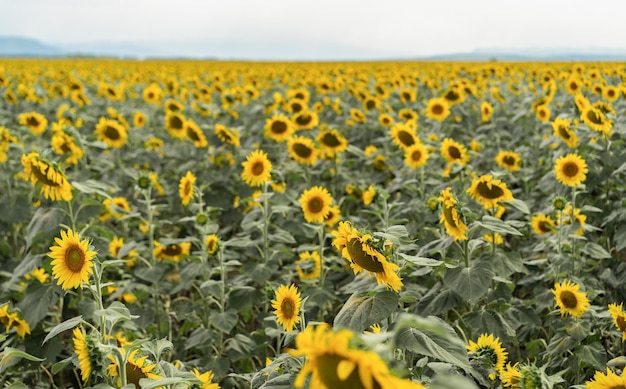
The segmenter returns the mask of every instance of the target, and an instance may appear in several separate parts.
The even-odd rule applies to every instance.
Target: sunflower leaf
[[[359,296],[358,292],[352,295],[336,316],[334,322],[334,326],[345,327],[357,332],[361,332],[370,326],[386,318],[393,312],[397,305],[398,301],[398,297],[396,293],[389,291],[383,291],[371,296]]]
[[[444,284],[459,295],[467,302],[474,303],[487,292],[494,274],[491,264],[486,261],[478,261],[472,263],[470,267],[460,267],[448,270],[444,277]]]
[[[49,340],[62,332],[75,327],[82,322],[83,318],[81,314],[78,316],[67,320],[57,325],[50,330],[47,336],[43,339],[42,345],[46,343]]]
[[[221,331],[226,334],[230,332],[236,325],[238,321],[238,317],[237,312],[233,309],[229,309],[229,310],[212,315],[210,319],[213,326],[217,329]]]
[[[3,349],[2,357],[0,360],[0,372],[2,372],[8,367],[18,362],[19,359],[21,358],[36,362],[40,362],[45,361],[45,358],[39,358],[23,351],[12,347],[7,347]]]
[[[523,234],[512,226],[501,220],[491,216],[485,215],[481,221],[477,221],[477,224],[486,229],[495,232],[503,234],[508,234],[520,236],[523,236]]]

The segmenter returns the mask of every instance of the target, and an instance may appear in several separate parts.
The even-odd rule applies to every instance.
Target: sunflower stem
[[[269,255],[269,236],[268,232],[269,226],[269,218],[270,220],[269,210],[268,189],[269,183],[266,181],[263,185],[263,228],[262,232],[263,236],[263,260],[265,264],[267,264]]]
[[[146,208],[148,220],[148,235],[150,255],[150,259],[151,267],[154,266],[155,262],[156,262],[154,254],[154,237],[153,214],[153,207],[151,197],[151,187],[150,187],[143,191],[146,204]]]
[[[99,310],[104,310],[103,299],[102,301],[101,279],[103,268],[99,261],[94,261],[95,269],[94,274],[95,288],[94,295]],[[106,343],[106,333],[107,335],[106,326],[106,319],[103,313],[100,318],[100,327],[101,339],[102,343]]]
[[[75,217],[73,211],[73,200],[71,200],[65,202],[67,206],[68,210],[67,214],[70,222],[70,227],[72,231],[76,231],[75,221]]]
[[[492,231],[492,242],[491,246],[492,250],[492,256],[495,256],[496,248],[496,232],[494,231]],[[491,213],[494,218],[496,214],[496,210],[495,205],[493,205],[492,204]]]
[[[468,239],[465,239],[463,242],[463,255],[465,262],[466,269],[470,267],[470,260],[468,246]]]
[[[325,274],[324,273],[324,259],[323,255],[324,245],[324,232],[325,224],[321,223],[318,227],[318,241],[319,243],[318,252],[320,259],[320,275],[319,282],[320,288],[323,287],[324,283]]]
[[[562,210],[558,210],[558,219],[557,223],[559,227],[558,226],[557,233],[557,252],[560,256],[561,252],[561,238],[563,225],[562,224]]]
[[[218,251],[218,255],[217,255],[220,267],[220,276],[221,280],[220,289],[220,309],[222,316],[225,311],[225,292],[226,278],[226,274],[223,256],[224,256],[224,250],[223,245],[220,245]],[[223,343],[224,339],[222,331],[219,331],[219,357],[223,351],[224,345]]]

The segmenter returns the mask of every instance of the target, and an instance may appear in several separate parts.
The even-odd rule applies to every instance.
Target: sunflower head
[[[443,223],[449,235],[455,238],[453,240],[467,240],[467,234],[468,228],[462,219],[462,217],[457,205],[457,201],[453,195],[450,186],[442,191],[438,199],[441,205],[441,209],[440,224]]]
[[[262,185],[271,180],[271,176],[272,164],[268,158],[267,154],[262,150],[255,150],[246,157],[246,161],[242,163],[243,169],[241,176],[244,182],[248,185],[253,187]]]
[[[300,163],[304,164],[313,165],[317,162],[319,153],[312,140],[303,136],[294,136],[289,139],[287,143],[287,147],[291,158]]]
[[[569,280],[559,283],[556,283],[554,289],[551,290],[554,296],[555,296],[556,304],[559,308],[562,316],[571,315],[575,317],[580,317],[590,308],[590,303],[585,292],[579,292],[580,286]]]
[[[215,234],[209,234],[205,239],[205,244],[207,252],[210,255],[214,255],[217,251],[219,248],[219,237]]]
[[[503,371],[506,360],[508,354],[503,347],[498,337],[496,337],[492,334],[481,334],[476,342],[470,340],[469,344],[467,348],[471,361],[476,362],[488,369],[492,369],[499,373]],[[491,378],[495,380],[495,375]]]
[[[555,169],[554,169],[557,180],[564,185],[573,187],[579,185],[585,181],[588,170],[585,160],[577,154],[568,154],[557,159],[555,163]]]
[[[96,252],[90,250],[88,240],[80,240],[79,235],[70,229],[66,231],[61,231],[61,238],[55,238],[56,245],[50,247],[49,257],[53,259],[51,263],[53,277],[57,279],[57,284],[61,286],[64,290],[81,287],[83,283],[88,283],[89,275],[93,273],[93,260],[96,255]]]
[[[411,168],[416,169],[425,166],[427,161],[429,157],[429,153],[427,148],[420,142],[418,142],[409,147],[405,149],[405,153],[404,160],[405,164]]]
[[[490,175],[484,175],[480,177],[473,179],[471,187],[467,191],[470,196],[478,201],[486,208],[493,208],[497,206],[500,201],[513,200],[513,196],[511,192],[507,187],[505,183],[495,179]]]
[[[265,124],[264,131],[265,136],[278,142],[283,142],[286,140],[294,133],[295,129],[290,119],[282,114],[276,114],[271,119],[267,119]]]
[[[310,189],[305,190],[300,197],[299,202],[303,211],[305,219],[308,223],[320,223],[324,222],[326,217],[330,212],[331,204],[334,201],[327,189],[320,186],[315,186]]]
[[[429,118],[440,122],[444,120],[450,115],[450,111],[449,104],[448,100],[444,98],[433,98],[427,102],[426,115]]]
[[[275,309],[274,313],[277,317],[278,324],[279,322],[287,332],[292,332],[295,327],[300,321],[300,308],[302,301],[298,289],[293,284],[288,286],[284,285],[279,286],[275,293],[275,299],[271,301],[272,307]]]
[[[197,178],[191,171],[187,171],[185,176],[180,179],[179,186],[179,193],[181,200],[182,205],[185,206],[189,205],[190,202],[194,195],[194,186]]]

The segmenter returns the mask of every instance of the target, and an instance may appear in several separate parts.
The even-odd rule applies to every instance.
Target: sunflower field
[[[617,389],[626,387],[626,287],[626,65],[617,63],[438,63],[434,62],[318,63],[254,63],[205,61],[42,60],[3,59],[0,68],[0,388],[248,388],[252,389],[551,388]]]

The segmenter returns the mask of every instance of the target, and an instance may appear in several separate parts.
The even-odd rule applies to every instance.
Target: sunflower
[[[120,237],[115,237],[109,244],[109,253],[116,258],[121,258],[119,259],[127,260],[126,265],[127,267],[132,268],[136,263],[139,254],[137,250],[133,250],[127,251],[127,253],[122,257],[119,256],[124,246],[124,238]]]
[[[587,164],[583,158],[576,154],[569,154],[556,159],[554,170],[558,181],[564,185],[573,187],[578,185],[585,181],[587,171],[588,173]]]
[[[173,112],[183,111],[185,107],[182,103],[173,99],[167,99],[163,105],[163,106],[166,111],[175,111]]]
[[[24,175],[31,183],[34,186],[40,183],[41,187],[40,193],[47,199],[55,201],[69,201],[73,199],[72,190],[73,188],[62,171],[56,165],[49,161],[40,157],[36,151],[31,153],[22,155],[21,162],[24,168]]]
[[[20,338],[24,338],[26,334],[31,334],[30,326],[27,321],[21,318],[21,314],[17,311],[13,311],[9,309],[9,305],[10,304],[6,303],[0,307],[0,322],[6,326],[6,332],[8,333],[12,328],[16,328],[16,332]]]
[[[454,105],[459,104],[463,102],[465,98],[465,96],[462,89],[456,86],[451,86],[442,96],[442,97],[445,101],[451,105]]]
[[[440,197],[438,197],[438,201],[440,202],[442,211],[440,218],[440,224],[443,223],[449,235],[453,237],[455,241],[458,240],[467,240],[467,234],[468,228],[462,220],[457,207],[457,200],[453,197],[450,186],[442,191]]]
[[[299,112],[292,117],[291,120],[297,130],[307,130],[315,128],[319,123],[319,119],[317,113],[313,111],[304,110]]]
[[[554,136],[561,139],[569,148],[576,148],[579,140],[574,131],[569,127],[571,122],[569,119],[557,118],[552,122],[552,126],[554,131]]]
[[[82,90],[74,90],[70,92],[70,100],[76,104],[81,107],[88,105],[91,105],[91,101],[85,94]]]
[[[282,325],[286,332],[292,332],[294,328],[300,321],[300,307],[302,302],[300,293],[296,287],[293,284],[289,286],[283,285],[279,286],[275,293],[275,300],[271,300],[272,307],[276,310],[273,312],[277,317],[277,322]]]
[[[502,383],[503,387],[507,388],[518,389],[519,385],[522,375],[519,369],[519,364],[516,362],[512,367],[510,363],[507,363],[504,369],[500,373],[500,379]]]
[[[493,113],[493,109],[492,105],[488,102],[484,101],[485,102],[482,102],[480,107],[481,113],[481,122],[485,123],[490,121]]]
[[[394,144],[405,150],[411,146],[419,142],[415,130],[402,123],[397,123],[391,128],[390,135],[392,139]]]
[[[295,130],[291,120],[284,115],[280,114],[275,114],[271,119],[267,119],[264,129],[264,134],[265,136],[278,142],[283,142],[287,139],[293,134]]]
[[[581,84],[580,80],[576,77],[571,77],[566,81],[566,85],[565,83],[567,93],[571,95],[575,95],[579,92],[581,88]]]
[[[112,217],[116,220],[121,219],[124,215],[129,213],[131,209],[129,204],[127,200],[123,197],[112,197],[104,200],[103,204],[106,209],[106,213],[100,217],[100,221],[105,221]]]
[[[586,215],[581,214],[581,210],[577,208],[572,211],[572,206],[573,205],[569,204],[564,207],[559,224],[566,225],[572,225],[575,221],[581,227],[573,233],[576,235],[582,236],[584,233],[584,226],[586,223]]]
[[[89,275],[93,273],[93,260],[97,253],[90,250],[88,240],[80,240],[79,235],[69,228],[67,231],[61,231],[61,239],[55,238],[56,245],[50,247],[49,257],[53,259],[51,263],[53,277],[57,279],[57,283],[65,290],[73,288],[82,287],[82,283],[88,283],[89,279]]]
[[[596,371],[592,380],[585,382],[585,389],[617,389],[626,388],[626,375],[619,376],[610,369],[607,369],[606,374],[600,371]]]
[[[90,355],[89,348],[87,344],[85,335],[82,330],[78,328],[74,328],[73,333],[73,338],[74,350],[78,357],[79,365],[81,372],[81,377],[83,382],[87,382],[92,370],[92,365]]]
[[[176,139],[184,139],[187,135],[186,127],[186,123],[187,119],[180,113],[172,111],[167,111],[164,121],[165,123],[165,129],[169,132],[170,136]]]
[[[324,223],[325,223],[327,227],[331,228],[333,227],[340,221],[341,217],[341,213],[340,209],[338,205],[337,205],[330,207],[330,208],[329,212],[324,219]]]
[[[347,139],[340,134],[337,130],[331,129],[329,130],[325,129],[320,131],[316,139],[319,144],[324,155],[329,157],[333,157],[337,153],[343,152],[347,149],[348,145]]]
[[[612,102],[616,101],[619,97],[620,95],[618,87],[611,85],[605,88],[603,92],[603,98],[608,101]]]
[[[360,110],[356,108],[352,108],[350,111],[350,115],[352,119],[355,122],[359,123],[363,123],[367,122],[367,118],[365,114]]]
[[[577,93],[574,98],[575,104],[579,112],[583,113],[582,112],[587,109],[591,106],[591,104],[587,98],[581,93]]]
[[[303,136],[293,136],[288,140],[287,145],[288,151],[291,158],[300,163],[304,164],[313,165],[317,162],[318,156],[318,151],[313,141],[310,139]]]
[[[207,252],[210,255],[214,255],[217,251],[219,247],[219,237],[215,234],[211,234],[205,237],[205,244]]]
[[[108,119],[104,117],[100,117],[99,121],[95,128],[95,133],[100,141],[102,141],[110,147],[117,148],[121,148],[126,144],[128,136],[125,128],[116,120]]]
[[[326,188],[319,186],[315,186],[304,191],[298,201],[300,204],[303,211],[305,220],[309,223],[323,223],[330,210],[333,198]]]
[[[416,122],[418,119],[419,115],[414,110],[406,108],[405,108],[398,111],[398,117],[405,121],[406,122]]]
[[[445,138],[442,142],[440,147],[440,151],[442,155],[446,160],[450,164],[457,162],[462,166],[465,166],[469,161],[469,156],[466,147],[450,138]]]
[[[484,175],[480,177],[473,179],[471,186],[466,192],[473,198],[482,204],[486,208],[495,208],[500,201],[513,200],[513,196],[511,192],[504,183],[499,180],[493,179],[493,176],[489,175]]]
[[[163,377],[156,372],[157,364],[149,362],[146,356],[137,357],[139,350],[133,350],[128,356],[126,360],[126,373],[127,383],[132,385],[136,388],[140,387],[139,381],[142,379],[153,379],[155,380]],[[107,372],[110,377],[119,377],[119,367],[115,357],[114,359],[110,353],[109,358],[113,361],[107,368]],[[124,356],[127,352],[125,348],[119,349]],[[121,386],[120,380],[118,379],[117,385]]]
[[[304,101],[300,99],[293,99],[285,103],[286,107],[285,110],[292,113],[292,114],[296,114],[302,111],[307,109],[307,103]]]
[[[511,172],[517,172],[520,168],[521,160],[520,154],[512,151],[499,151],[495,159],[496,163],[500,166],[506,169]]]
[[[496,337],[492,334],[481,334],[475,343],[472,339],[466,347],[470,357],[470,361],[476,361],[482,364],[485,368],[495,370],[498,374],[503,372],[507,357],[507,353],[503,347],[498,337]],[[490,379],[495,379],[495,375],[490,375]]]
[[[385,113],[381,113],[378,118],[378,123],[385,127],[389,127],[393,125],[394,123],[394,119],[389,114]]]
[[[152,83],[142,91],[142,95],[145,102],[156,105],[160,105],[164,95],[163,91],[159,85],[155,83]]]
[[[19,115],[19,123],[24,126],[28,127],[32,134],[37,135],[44,133],[48,125],[48,121],[46,117],[36,112],[30,112],[28,113],[23,113]]]
[[[185,175],[180,179],[179,184],[179,193],[181,200],[182,205],[185,206],[189,205],[190,202],[193,197],[194,193],[194,185],[196,181],[196,176],[192,172],[188,170]]]
[[[596,101],[598,102],[593,103],[592,107],[598,109],[603,113],[606,114],[604,115],[611,113],[609,114],[617,115],[617,113],[611,104],[601,101]]]
[[[203,148],[208,146],[208,142],[204,133],[193,119],[188,119],[185,123],[185,127],[186,135],[187,139],[191,140],[196,148]]]
[[[537,119],[541,122],[546,122],[550,121],[551,111],[547,104],[540,104],[536,109],[536,115]]]
[[[214,374],[211,370],[201,373],[195,368],[190,371],[201,383],[198,389],[220,389],[219,384],[215,383],[211,383],[214,378]],[[197,386],[192,385],[191,388],[193,388]]]
[[[533,230],[536,234],[541,235],[549,233],[554,233],[555,227],[555,223],[553,219],[549,216],[544,214],[537,214],[532,216],[531,221],[531,225]]]
[[[554,289],[551,290],[555,297],[556,301],[556,305],[560,308],[561,316],[570,315],[580,318],[590,307],[590,303],[585,292],[579,292],[580,285],[574,283],[570,280],[560,283],[556,283]]]
[[[142,112],[135,112],[133,115],[133,126],[136,128],[143,128],[146,123],[146,115]]]
[[[154,241],[154,246],[153,253],[154,257],[160,260],[169,259],[175,262],[179,262],[185,257],[189,255],[191,246],[191,242],[182,242],[178,244],[161,245],[158,241]]]
[[[236,147],[240,147],[240,134],[235,128],[227,129],[224,125],[220,124],[215,125],[214,133],[219,139],[225,143],[230,144]]]
[[[351,267],[355,275],[366,270],[370,276],[374,275],[378,285],[382,284],[398,292],[403,285],[401,278],[394,272],[399,269],[399,266],[388,261],[387,256],[373,244],[373,239],[371,234],[363,234],[358,231],[348,222],[340,222],[337,230],[331,233],[335,238],[332,243],[335,248],[340,251],[343,258],[349,261]]]
[[[69,164],[77,164],[79,160],[83,158],[84,154],[84,150],[79,147],[75,142],[74,137],[68,134],[63,131],[56,131],[52,136],[51,141],[51,145],[56,155],[66,155],[65,162]]]
[[[449,105],[447,100],[443,98],[433,98],[428,101],[426,111],[426,116],[431,119],[442,122],[444,120],[450,115],[450,110]]]
[[[417,97],[417,93],[415,89],[403,88],[401,88],[398,93],[399,93],[400,100],[404,103],[415,102]]]
[[[164,147],[164,143],[163,140],[157,137],[151,137],[151,138],[145,141],[144,144],[144,148],[149,151],[157,151]]]
[[[421,142],[418,142],[413,145],[405,149],[404,161],[406,165],[414,169],[416,169],[425,166],[427,161],[429,157],[429,153],[427,149]]]
[[[603,112],[599,109],[592,106],[589,106],[582,110],[581,115],[582,120],[588,127],[597,132],[599,132],[609,135],[613,125],[612,121],[607,118]]]
[[[623,305],[622,302],[619,306],[616,304],[609,304],[608,309],[614,321],[614,323],[618,330],[622,332],[622,340],[626,340],[626,313],[623,309]]]
[[[310,91],[304,88],[297,88],[295,89],[291,89],[286,92],[286,96],[291,99],[291,98],[300,100],[306,103],[308,103],[310,99]]]
[[[246,161],[242,163],[243,169],[241,176],[244,182],[249,186],[253,187],[260,186],[271,180],[271,176],[272,164],[268,158],[267,154],[262,150],[255,150],[246,157]]]
[[[321,259],[317,251],[308,251],[300,253],[299,258],[295,263],[296,265],[296,270],[300,279],[303,280],[314,280],[319,278],[321,270]]]
[[[308,325],[305,330],[297,335],[295,342],[297,348],[288,350],[289,355],[299,357],[304,356],[306,360],[295,380],[294,387],[303,388],[307,382],[307,377],[311,375],[308,387],[312,389],[333,389],[337,388],[368,389],[378,388],[383,389],[395,389],[399,388],[414,389],[424,389],[423,385],[393,376],[384,362],[379,355],[373,352],[350,348],[350,342],[354,335],[352,331],[343,329],[335,333],[332,327],[327,324]]]
[[[11,89],[6,89],[4,93],[4,98],[7,104],[12,105],[19,103],[19,100],[15,94]]]

